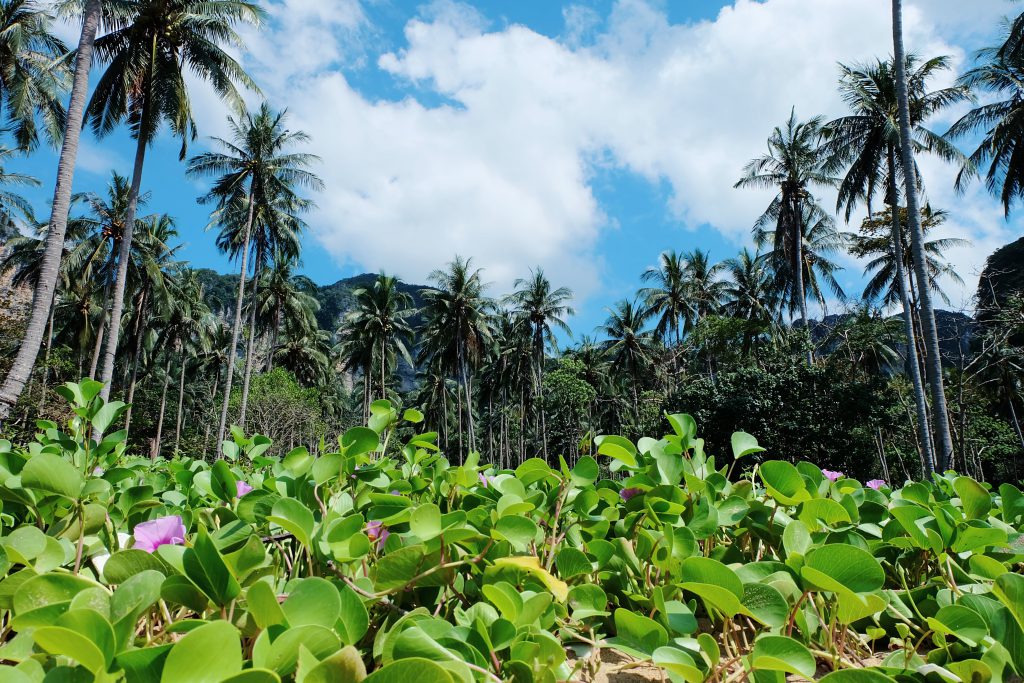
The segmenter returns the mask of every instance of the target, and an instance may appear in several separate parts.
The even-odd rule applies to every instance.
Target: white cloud
[[[583,294],[599,292],[603,265],[594,252],[609,223],[590,185],[595,169],[605,165],[628,170],[670,187],[669,210],[683,227],[711,226],[739,244],[748,238],[750,224],[767,202],[765,194],[731,189],[745,161],[761,152],[770,130],[795,106],[799,116],[842,114],[843,107],[835,88],[838,62],[863,62],[892,51],[888,0],[738,0],[711,21],[672,26],[657,7],[643,0],[619,0],[603,25],[589,12],[569,7],[561,41],[515,24],[493,32],[476,9],[447,0],[432,3],[405,26],[405,47],[377,58],[382,77],[420,98],[391,99],[369,96],[352,88],[342,68],[372,51],[358,38],[374,33],[356,0],[334,3],[288,0],[275,5],[276,30],[251,42],[249,53],[274,102],[291,108],[295,125],[311,133],[327,188],[311,221],[318,240],[339,260],[373,270],[384,268],[416,281],[457,252],[474,256],[493,281],[504,287],[535,264]],[[959,65],[968,55],[958,40],[992,35],[995,21],[1011,6],[1001,0],[971,2],[918,0],[906,3],[905,29],[909,48],[922,54],[950,54]],[[953,214],[947,228],[971,234],[976,246],[952,255],[969,287],[984,255],[1011,235],[994,202],[976,187],[960,199],[950,191],[952,171],[926,162],[925,171],[933,201]]]

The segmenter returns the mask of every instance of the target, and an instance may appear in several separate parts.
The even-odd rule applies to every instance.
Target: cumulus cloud
[[[673,25],[654,2],[619,0],[603,21],[583,6],[568,5],[562,37],[545,36],[518,24],[495,30],[475,8],[447,0],[430,3],[405,24],[402,48],[373,55],[373,30],[359,1],[284,0],[276,5],[271,32],[253,38],[246,59],[265,80],[271,101],[290,106],[295,124],[312,134],[327,188],[311,221],[316,239],[339,261],[371,270],[385,268],[415,282],[456,253],[474,256],[493,281],[502,288],[536,264],[583,295],[600,292],[603,263],[598,253],[602,234],[611,224],[594,191],[593,178],[601,168],[625,170],[669,188],[669,212],[683,230],[718,230],[739,246],[749,238],[749,225],[769,201],[767,195],[731,189],[745,161],[763,151],[766,137],[795,107],[801,117],[844,113],[836,90],[837,62],[864,62],[892,51],[888,0],[738,0],[710,21]],[[959,67],[968,58],[963,40],[989,37],[1008,2],[907,1],[905,25],[908,46],[921,54],[948,54]],[[969,234],[977,246],[952,254],[971,290],[984,255],[1011,235],[994,202],[975,186],[964,198],[951,193],[952,170],[929,162],[925,167],[932,200],[953,215],[945,230]],[[353,86],[353,70],[374,70],[387,87],[376,93]]]

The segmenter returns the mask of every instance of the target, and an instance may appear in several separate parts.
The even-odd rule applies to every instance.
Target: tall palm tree
[[[274,354],[278,346],[282,326],[287,325],[289,329],[301,328],[311,330],[317,328],[316,313],[321,306],[315,296],[316,286],[310,278],[302,275],[295,274],[294,270],[298,264],[298,260],[278,255],[272,261],[272,266],[265,271],[256,289],[257,297],[257,315],[262,326],[269,331],[270,339],[266,371],[272,370]]]
[[[755,226],[755,231],[765,231],[772,224],[773,259],[776,263],[776,272],[782,277],[791,281],[788,300],[791,310],[799,310],[804,325],[808,325],[808,317],[804,277],[805,273],[802,236],[807,232],[804,221],[809,209],[819,209],[811,215],[824,215],[812,192],[813,188],[834,186],[837,180],[828,173],[826,157],[820,144],[824,119],[819,116],[803,122],[797,119],[794,109],[784,126],[775,128],[768,140],[768,153],[750,161],[745,167],[741,178],[733,187],[777,190],[776,195]],[[808,363],[812,362],[812,354],[808,349]]]
[[[773,274],[774,285],[785,307],[792,313],[797,301],[801,301],[805,311],[807,298],[814,298],[822,308],[826,309],[826,289],[841,300],[845,298],[845,293],[836,279],[834,274],[842,268],[828,257],[846,250],[846,237],[836,230],[834,220],[817,204],[805,203],[802,207],[803,214],[798,222],[801,235],[795,250],[791,250],[788,238],[780,242],[777,238],[779,234],[775,227],[759,225],[755,226],[754,241],[759,248],[769,248],[764,257]],[[797,263],[801,271],[795,278],[791,272]],[[803,287],[802,295],[796,292],[798,285]],[[794,261],[794,253],[799,253],[800,261]]]
[[[472,259],[457,256],[445,268],[433,271],[428,278],[437,288],[423,290],[425,326],[420,354],[422,359],[437,358],[442,368],[458,377],[465,403],[465,412],[469,451],[476,450],[473,410],[471,369],[477,366],[491,337],[490,313],[494,307],[493,302],[484,294],[488,284],[483,282],[481,269],[472,268]],[[460,458],[465,455],[460,447]]]
[[[918,197],[918,180],[912,140],[912,126],[916,121],[911,120],[909,86],[902,33],[902,0],[892,0],[894,54],[900,140],[900,153],[904,176],[905,197],[908,213],[909,232],[911,236],[914,267],[920,286],[919,291],[920,311],[926,348],[928,353],[927,362],[933,405],[933,427],[938,455],[939,470],[944,470],[953,459],[953,444],[946,403],[941,356],[927,269],[924,232],[921,226]]]
[[[566,287],[553,288],[540,267],[531,272],[531,277],[527,279],[518,279],[513,283],[516,290],[507,298],[513,307],[513,313],[526,323],[530,331],[533,359],[536,402],[538,413],[543,455],[547,460],[547,445],[546,422],[542,401],[545,357],[545,346],[557,350],[557,342],[554,334],[556,329],[571,336],[571,331],[563,317],[574,315],[575,311],[569,304],[573,297],[573,291]]]
[[[1024,163],[1021,158],[1024,151],[1024,12],[1007,26],[1004,41],[1000,45],[983,48],[976,53],[976,59],[981,63],[961,76],[959,82],[964,87],[992,96],[996,101],[987,102],[968,112],[951,127],[947,134],[952,137],[963,137],[982,131],[983,137],[958,174],[956,186],[960,191],[986,167],[985,180],[988,190],[1000,198],[1007,216],[1013,203],[1024,196]]]
[[[35,219],[31,205],[24,197],[6,188],[10,186],[34,187],[40,184],[38,179],[28,175],[4,171],[3,163],[16,153],[6,147],[0,147],[0,234],[7,235],[17,235],[19,224],[35,224]]]
[[[55,145],[65,128],[66,114],[59,100],[68,80],[67,64],[60,57],[67,52],[66,45],[51,33],[54,17],[47,8],[34,0],[0,0],[0,106],[4,111],[5,129],[11,132],[20,150],[29,150],[35,147],[39,138],[36,120],[41,120],[47,139]]]
[[[229,117],[230,140],[214,138],[214,142],[224,151],[204,153],[190,160],[188,174],[196,176],[220,175],[210,192],[200,200],[218,204],[216,218],[222,227],[218,244],[233,257],[240,257],[240,274],[220,423],[218,430],[218,444],[222,443],[225,432],[244,302],[245,287],[252,247],[254,221],[258,212],[267,214],[276,203],[296,201],[295,188],[300,186],[315,190],[322,188],[321,180],[307,169],[318,157],[292,151],[294,145],[309,140],[303,131],[291,131],[286,128],[287,111],[275,112],[264,102],[255,114],[248,112],[238,118]]]
[[[780,292],[776,286],[772,272],[765,257],[751,253],[747,248],[743,248],[738,255],[723,262],[723,268],[725,275],[723,293],[725,301],[723,308],[728,315],[747,322],[748,326],[744,333],[743,354],[749,353],[753,344],[755,336],[771,328],[776,324],[780,298]]]
[[[5,420],[20,396],[31,374],[47,328],[61,266],[61,257],[64,249],[68,214],[71,202],[73,180],[88,89],[88,77],[92,62],[93,47],[101,12],[101,0],[85,0],[82,15],[82,26],[78,48],[75,53],[73,79],[57,170],[51,213],[45,240],[45,249],[39,272],[38,282],[34,290],[30,316],[16,356],[0,390],[0,421]]]
[[[870,214],[872,204],[881,197],[890,207],[900,205],[900,186],[909,175],[915,188],[920,181],[916,168],[909,174],[902,161],[896,60],[880,61],[874,63],[850,67],[841,65],[840,93],[852,112],[827,124],[825,132],[830,157],[835,166],[844,165],[847,169],[839,187],[837,208],[844,209],[847,220],[860,201],[865,201]],[[908,132],[909,140],[919,152],[929,152],[949,161],[962,157],[952,144],[926,127],[925,122],[937,113],[967,97],[967,91],[962,87],[928,90],[929,81],[950,65],[946,57],[938,57],[921,61],[911,55],[901,60],[909,74],[912,131]],[[929,418],[914,321],[915,311],[909,289],[909,281],[902,259],[894,259],[895,275],[900,293],[908,351],[907,368],[913,387],[926,471],[930,473],[936,461],[928,428]],[[904,228],[899,225],[900,211],[892,212],[891,254],[903,253]]]
[[[695,331],[702,319],[719,311],[721,306],[726,284],[720,278],[722,264],[712,262],[709,252],[698,249],[682,253],[685,262],[684,279],[686,283],[687,297],[690,304],[690,313],[684,321],[684,331],[689,334]],[[705,358],[710,374],[714,377],[713,360],[709,354]]]
[[[652,282],[653,286],[641,289],[639,293],[652,315],[656,316],[655,334],[665,342],[671,340],[673,347],[671,354],[674,373],[678,370],[678,353],[681,341],[681,333],[687,318],[693,315],[686,275],[687,262],[683,255],[673,250],[661,253],[658,266],[649,267],[641,276],[644,282]]]
[[[412,296],[399,288],[399,281],[394,277],[381,273],[370,287],[361,287],[353,292],[354,303],[343,324],[343,335],[360,337],[360,345],[371,349],[371,361],[378,379],[381,399],[387,397],[388,379],[396,366],[399,356],[412,366],[412,357],[409,350],[412,337],[412,329],[409,322],[414,313]],[[373,382],[372,375],[364,377],[372,391]]]
[[[856,257],[870,259],[865,266],[864,273],[871,276],[861,297],[870,301],[878,301],[887,307],[900,302],[896,260],[892,247],[891,231],[894,223],[891,217],[892,206],[867,218],[862,223],[860,233],[850,235],[850,253]],[[952,265],[943,258],[946,249],[971,246],[969,241],[957,238],[936,238],[926,242],[927,268],[929,275],[929,287],[948,305],[951,301],[941,286],[940,277],[946,277],[963,286],[963,280]],[[945,222],[947,214],[944,210],[934,210],[927,203],[922,210],[922,226],[926,233]],[[912,252],[906,247],[909,243],[908,223],[905,218],[898,219],[901,227],[902,265],[904,272],[909,272],[912,267]],[[914,304],[919,286],[910,272],[909,290]],[[906,209],[900,206],[899,211],[905,215]],[[916,305],[911,306],[916,313]]]
[[[164,122],[182,142],[180,157],[185,158],[188,141],[197,135],[185,72],[211,83],[217,95],[239,110],[244,105],[237,86],[258,90],[254,83],[224,47],[240,47],[244,44],[234,29],[240,23],[258,24],[264,14],[257,5],[240,0],[126,0],[112,5],[104,19],[109,32],[95,41],[95,49],[107,67],[96,86],[88,107],[87,117],[97,135],[107,135],[126,120],[137,143],[125,232],[119,249],[117,273],[110,310],[110,321],[100,378],[104,385],[101,396],[108,399],[120,334],[121,319],[132,240],[132,233],[147,147],[152,143]]]
[[[605,348],[611,370],[618,375],[627,377],[631,387],[634,417],[639,415],[638,387],[641,373],[653,364],[656,355],[655,340],[650,330],[646,329],[646,324],[650,316],[649,310],[637,301],[622,300],[616,304],[614,308],[608,309],[608,317],[599,330],[606,337]]]
[[[317,329],[296,330],[295,335],[286,327],[283,338],[275,354],[275,361],[281,367],[291,372],[301,384],[311,387],[323,386],[331,374],[331,356],[330,333],[325,330]]]

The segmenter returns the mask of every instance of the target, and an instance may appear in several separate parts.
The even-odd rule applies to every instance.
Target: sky
[[[511,291],[514,281],[540,266],[554,284],[574,290],[576,314],[570,322],[579,335],[592,332],[616,300],[634,297],[643,273],[666,250],[706,249],[719,261],[751,245],[750,227],[771,200],[770,192],[732,189],[746,161],[765,152],[767,136],[795,110],[800,119],[846,113],[837,91],[838,63],[857,65],[891,53],[890,0],[475,0],[264,0],[270,18],[265,28],[244,30],[245,46],[237,55],[262,88],[248,99],[289,110],[289,128],[308,132],[326,190],[316,195],[304,240],[303,271],[321,285],[362,272],[385,271],[417,284],[457,254],[472,257],[496,296]],[[960,195],[952,190],[956,169],[932,158],[920,158],[928,201],[950,213],[940,235],[966,237],[972,244],[947,254],[965,283],[944,282],[956,310],[968,309],[986,255],[1023,234],[1019,213],[1008,219],[979,182]],[[936,87],[970,67],[975,49],[995,42],[1001,18],[1015,9],[1009,0],[904,0],[907,50],[926,56],[949,55],[953,68]],[[142,187],[152,193],[145,211],[175,215],[183,246],[178,254],[196,266],[228,272],[236,267],[214,249],[214,234],[206,230],[209,208],[195,203],[210,181],[185,177],[178,144],[166,135],[149,151]],[[86,131],[75,177],[75,191],[103,191],[113,169],[128,176],[135,145],[123,130],[99,141]],[[188,153],[208,150],[211,136],[225,136],[227,110],[204,83],[193,80],[191,92],[200,134]],[[8,166],[43,181],[29,196],[44,216],[55,176],[55,152],[43,150]],[[843,255],[840,283],[856,298],[864,286],[863,264]],[[940,133],[967,110],[964,105],[929,123]],[[67,42],[77,42],[77,26],[62,26]],[[826,207],[835,204],[827,192],[820,195]],[[829,312],[843,309],[832,299]]]

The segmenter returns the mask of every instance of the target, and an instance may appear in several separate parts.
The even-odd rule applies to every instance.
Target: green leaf
[[[734,459],[738,460],[748,455],[765,451],[766,449],[759,446],[755,437],[745,432],[740,431],[732,434],[731,441],[732,451]]]
[[[290,592],[282,607],[284,613],[290,626],[294,627],[310,624],[320,625],[326,628],[333,628],[341,613],[342,605],[337,588],[324,578],[310,577],[290,583]]]
[[[109,557],[103,568],[104,579],[110,584],[121,584],[134,575],[144,571],[151,570],[166,574],[168,570],[164,564],[153,554],[137,549],[125,549],[114,553]]]
[[[1024,630],[1024,575],[1008,572],[996,579],[992,589],[994,593],[998,598],[1008,609],[1020,627]]]
[[[220,683],[225,679],[241,671],[243,662],[239,632],[228,621],[215,621],[201,626],[189,632],[172,647],[164,664],[161,683]]]
[[[347,645],[354,645],[359,642],[366,633],[369,627],[369,616],[365,606],[360,598],[353,589],[346,585],[342,585],[339,589],[339,598],[341,602],[341,613],[336,629],[341,637],[342,642]]]
[[[366,427],[357,426],[349,429],[344,433],[341,439],[341,444],[346,455],[351,456],[360,455],[374,451],[380,446],[379,434],[375,431]]]
[[[843,544],[827,544],[814,550],[807,555],[802,573],[805,579],[821,590],[836,592],[847,590],[860,593],[879,591],[884,584],[885,574],[879,562],[865,550],[854,546]]]
[[[662,626],[650,618],[636,614],[627,609],[619,608],[614,612],[614,620],[616,631],[616,636],[608,641],[609,646],[631,655],[645,659],[649,659],[656,650],[668,644],[668,634]]]
[[[101,434],[105,433],[113,422],[118,419],[127,409],[127,404],[120,401],[111,401],[103,404],[97,411],[92,419],[92,426]]]
[[[222,683],[280,683],[281,679],[275,672],[265,669],[247,669],[238,674],[225,679]]]
[[[302,683],[359,683],[366,678],[366,670],[359,651],[350,645],[321,661],[306,673]]]
[[[805,645],[790,637],[782,636],[766,635],[761,637],[755,642],[752,652],[751,661],[754,669],[777,671],[801,676],[813,681],[816,671],[816,662],[814,657]]]
[[[591,573],[593,570],[592,564],[585,554],[576,548],[570,547],[563,547],[556,555],[555,562],[559,576],[563,579],[568,579],[577,576]]]
[[[282,461],[282,465],[294,476],[298,477],[307,473],[313,465],[314,460],[305,447],[298,447],[293,449],[285,455]]]
[[[270,631],[264,631],[256,641],[253,651],[253,666],[272,669],[282,676],[289,676],[296,670],[300,647],[304,647],[319,659],[335,652],[341,647],[340,641],[332,631],[322,626],[310,624],[284,630],[271,642],[269,638]]]
[[[990,493],[978,482],[968,476],[960,476],[952,482],[954,489],[961,500],[964,512],[968,519],[985,519],[992,507],[992,499]]]
[[[246,595],[247,607],[258,627],[264,630],[273,625],[285,623],[286,618],[283,610],[272,587],[265,581],[257,581],[247,588]]]
[[[210,482],[213,493],[219,500],[230,503],[237,497],[237,479],[226,460],[216,460],[211,468],[211,478]]]
[[[409,683],[413,681],[417,683],[455,683],[454,679],[445,668],[430,660],[422,658],[408,658],[393,662],[377,670],[365,679],[367,683]]]
[[[315,523],[313,513],[299,501],[293,498],[282,498],[274,504],[272,514],[267,519],[293,535],[305,546],[309,547]]]
[[[635,467],[637,463],[636,459],[637,451],[633,443],[624,437],[613,435],[597,436],[595,440],[598,445],[598,453],[612,458],[621,462],[630,467]]]
[[[758,471],[760,476],[772,498],[786,505],[796,505],[810,498],[805,486],[804,480],[795,466],[785,461],[772,460],[762,463]]]
[[[819,683],[897,683],[894,679],[880,672],[869,669],[842,669],[828,674],[819,680]]]
[[[58,618],[55,625],[37,628],[32,631],[32,636],[38,645],[47,652],[66,656],[76,661],[95,674],[106,671],[114,659],[115,637],[111,626],[103,616],[91,609],[78,609],[69,611]]]
[[[426,503],[415,508],[412,512],[409,522],[412,533],[422,541],[427,541],[437,537],[442,532],[441,513],[437,505],[430,503]]]
[[[571,471],[572,482],[575,486],[580,487],[589,486],[596,482],[600,474],[598,463],[595,459],[588,455],[584,455],[576,462]]]
[[[953,604],[945,606],[939,609],[935,616],[926,618],[928,626],[935,632],[954,637],[962,641],[970,647],[975,647],[988,633],[988,628],[984,619],[975,611],[965,606]]]
[[[414,408],[409,408],[404,411],[402,418],[405,421],[415,424],[421,423],[424,419],[424,414],[420,411]]]
[[[524,552],[528,549],[531,542],[537,537],[538,527],[530,518],[511,515],[499,519],[493,530],[492,535],[499,539],[507,540],[517,552]]]
[[[668,646],[658,648],[653,652],[652,661],[658,666],[667,672],[674,683],[681,681],[685,683],[703,683],[705,675],[696,665],[692,657],[687,652],[675,647]]]
[[[400,548],[383,556],[371,569],[375,587],[377,591],[388,591],[404,587],[415,577],[425,569],[425,550],[422,544]]]
[[[39,453],[28,460],[21,473],[22,486],[65,497],[76,501],[86,480],[81,472],[65,459],[50,453]]]
[[[540,580],[559,602],[565,602],[568,596],[568,584],[556,578],[540,566],[539,558],[532,556],[517,556],[496,559],[493,563],[495,567],[513,567],[525,571]]]
[[[789,611],[789,606],[782,594],[771,585],[762,583],[746,583],[744,589],[741,604],[757,619],[766,625],[773,628],[781,627],[786,621]]]
[[[238,582],[231,574],[223,557],[205,529],[200,529],[192,547],[185,549],[182,558],[185,575],[218,606],[224,607],[242,592]]]

